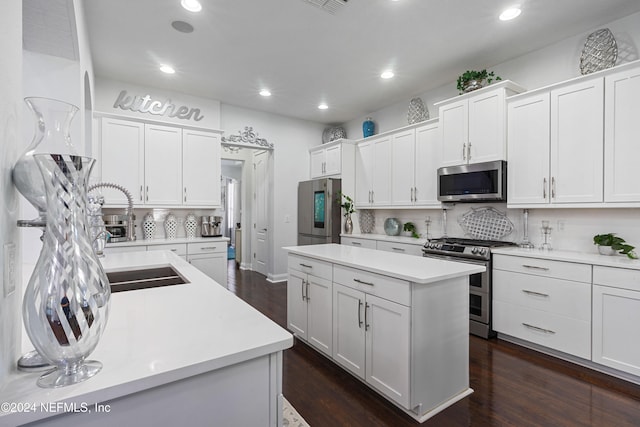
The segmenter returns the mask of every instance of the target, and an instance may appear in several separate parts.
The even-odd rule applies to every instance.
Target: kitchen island
[[[325,244],[321,245],[285,247],[288,252],[288,328],[298,337],[345,369],[415,419],[422,422],[473,392],[469,387],[469,275],[486,271],[484,266],[392,253],[344,245]]]
[[[112,294],[109,318],[105,331],[96,349],[88,358],[103,362],[103,370],[85,382],[57,389],[42,389],[35,385],[40,373],[13,372],[0,391],[0,401],[9,404],[0,410],[0,426],[13,426],[27,424],[53,426],[73,424],[87,426],[138,425],[253,425],[276,426],[282,423],[282,352],[293,344],[293,336],[178,256],[168,251],[141,251],[119,254],[110,254],[101,259],[106,272],[172,265],[189,283],[185,284],[129,291]]]

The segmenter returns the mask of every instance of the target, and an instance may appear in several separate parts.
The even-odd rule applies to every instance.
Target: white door
[[[221,152],[219,136],[212,133],[189,130],[183,130],[183,203],[189,206],[219,207],[221,203],[220,183],[221,167]]]
[[[287,283],[287,326],[290,331],[296,335],[306,340],[307,338],[307,312],[306,289],[306,274],[290,268]]]
[[[339,364],[361,378],[365,379],[365,341],[364,312],[365,294],[357,290],[334,283],[333,294],[333,359]]]
[[[550,168],[549,164],[550,142],[550,97],[549,92],[519,98],[508,103],[508,204],[548,204],[550,199]]]
[[[270,152],[266,151],[262,151],[254,154],[254,229],[255,243],[252,263],[254,272],[255,271],[266,276],[268,273],[268,249],[269,245],[268,214],[269,180],[268,173]]]
[[[470,97],[468,106],[469,110],[468,124],[469,128],[468,140],[467,161],[470,163],[476,163],[497,160],[506,160],[505,127],[505,98],[503,89],[496,90]]]
[[[435,122],[416,129],[415,146],[415,156],[414,161],[415,177],[414,204],[422,206],[440,206],[440,201],[437,200],[437,170],[441,163],[441,150],[439,124]]]
[[[154,125],[145,125],[145,203],[156,205],[181,205],[183,192],[182,181],[182,130],[179,128]]]
[[[332,355],[332,281],[309,275],[307,276],[308,284],[307,301],[308,311],[307,318],[308,342],[328,356]]]
[[[602,202],[603,198],[603,99],[603,78],[599,77],[551,91],[551,203]]]
[[[395,401],[407,409],[409,405],[410,331],[410,311],[408,307],[380,298],[367,294],[366,299],[365,319],[366,333],[366,381],[389,398]]]
[[[395,206],[408,206],[413,204],[414,200],[414,187],[415,131],[413,129],[393,135],[391,158],[392,160],[391,175],[391,204]]]

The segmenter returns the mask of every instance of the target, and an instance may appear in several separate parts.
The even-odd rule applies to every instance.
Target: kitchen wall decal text
[[[128,95],[126,90],[122,90],[112,107],[131,111],[156,115],[163,115],[169,117],[175,117],[179,119],[201,121],[204,117],[201,113],[200,109],[196,108],[190,108],[186,106],[179,106],[172,104],[170,98],[163,102],[152,100],[151,95],[139,96],[132,96]]]

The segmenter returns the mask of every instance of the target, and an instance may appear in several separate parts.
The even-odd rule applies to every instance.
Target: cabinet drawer
[[[377,241],[377,249],[379,250],[398,253],[402,254],[411,255],[422,256],[422,245],[416,245],[403,243],[399,243],[386,241]]]
[[[361,270],[334,264],[333,271],[334,282],[359,290],[372,295],[402,304],[406,306],[410,306],[410,282]]]
[[[187,251],[189,255],[199,254],[204,253],[215,253],[226,252],[227,248],[227,241],[213,241],[209,242],[189,243],[187,245]]]
[[[181,256],[187,256],[187,244],[161,244],[159,245],[148,245],[147,248],[148,251],[159,250],[168,250],[173,252]]]
[[[593,266],[593,283],[595,284],[614,287],[636,291],[640,291],[640,270],[629,269],[598,266]]]
[[[376,240],[345,237],[341,237],[341,244],[365,248],[373,249],[377,249],[376,244]]]
[[[292,269],[316,276],[331,281],[333,276],[332,267],[331,263],[306,257],[290,254],[288,257],[288,267]]]
[[[494,301],[494,329],[499,332],[566,353],[586,359],[591,359],[591,322],[573,319],[550,313],[500,301]]]
[[[514,304],[588,322],[591,318],[591,287],[590,283],[584,283],[552,278],[542,279],[538,276],[497,270],[493,274],[493,284],[494,288],[493,297],[494,301],[500,301]]]
[[[591,265],[541,259],[497,254],[493,257],[493,268],[497,270],[503,270],[547,277],[551,277],[580,282],[591,283]]]

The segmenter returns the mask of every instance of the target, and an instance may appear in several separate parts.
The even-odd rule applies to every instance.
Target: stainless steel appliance
[[[222,220],[222,216],[201,216],[201,237],[222,237],[220,224]]]
[[[338,195],[341,190],[341,179],[326,178],[300,182],[298,186],[298,245],[307,245],[327,243],[340,243],[341,209]]]
[[[505,161],[494,161],[481,163],[446,167],[439,168],[437,172],[438,180],[438,200],[444,202],[475,202],[498,201],[506,201],[507,165]]]
[[[492,258],[491,249],[496,247],[515,246],[516,243],[492,240],[480,240],[444,237],[444,238],[430,240],[423,246],[423,256],[427,257],[480,265],[485,266],[486,270],[484,273],[477,273],[469,276],[469,289],[470,295],[469,299],[470,333],[485,338],[489,338],[495,336],[492,326]]]
[[[108,233],[108,242],[121,242],[135,240],[135,234],[133,233],[134,227],[135,215],[124,214],[126,215],[103,215],[103,219],[105,228]]]

